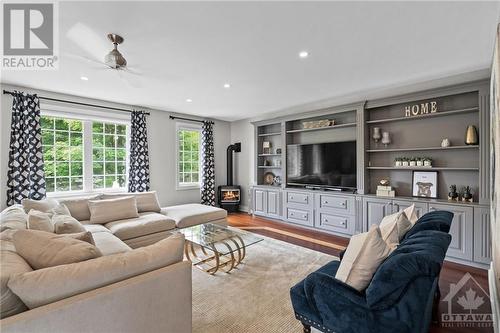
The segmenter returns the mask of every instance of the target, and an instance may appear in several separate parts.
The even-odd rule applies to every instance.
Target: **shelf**
[[[315,131],[331,129],[339,128],[354,127],[356,126],[356,123],[347,123],[345,124],[340,124],[331,126],[315,128],[301,129],[287,130],[286,133],[288,134],[306,132]]]
[[[281,135],[281,132],[275,132],[271,133],[268,133],[258,134],[259,138],[260,137],[274,136]]]
[[[454,110],[449,111],[437,112],[435,113],[416,116],[406,117],[402,117],[390,118],[375,120],[369,120],[365,122],[368,124],[374,124],[392,122],[399,121],[412,120],[426,118],[431,118],[444,116],[460,114],[465,113],[478,112],[479,108],[477,107],[473,107],[475,108],[470,108]]]
[[[415,170],[422,171],[436,171],[440,170],[445,171],[479,171],[479,168],[457,167],[419,167],[415,166],[415,167],[411,166],[407,167],[375,166],[370,166],[366,169],[373,170],[400,170],[411,171]]]
[[[416,148],[418,147],[402,148],[397,148],[379,149],[375,149],[367,150],[368,153],[394,152],[416,151],[421,151],[421,150],[425,151],[438,150],[449,150],[470,149],[478,149],[480,145],[469,145],[465,146],[461,146],[439,147],[422,147]]]
[[[277,156],[281,156],[281,154],[258,154],[259,157],[268,157]]]
[[[258,166],[258,168],[265,169],[281,169],[281,166]]]

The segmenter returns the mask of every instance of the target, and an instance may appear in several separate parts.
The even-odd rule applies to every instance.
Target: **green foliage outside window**
[[[177,134],[178,136],[178,179],[179,185],[191,185],[200,181],[200,164],[199,160],[200,150],[200,130],[179,129]]]

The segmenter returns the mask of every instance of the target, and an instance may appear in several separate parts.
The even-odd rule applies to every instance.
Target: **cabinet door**
[[[271,191],[267,191],[267,216],[277,218],[281,217],[280,196],[280,192],[278,191],[273,191],[269,190]]]
[[[447,256],[454,258],[463,259],[472,261],[473,257],[473,207],[461,207],[456,205],[438,204],[429,204],[429,211],[442,210],[451,211],[454,215],[450,231],[452,239],[447,252]]]
[[[392,199],[368,198],[363,198],[363,222],[365,226],[366,230],[368,230],[370,225],[375,224],[379,224],[385,216],[392,214]]]
[[[259,189],[255,189],[254,192],[254,214],[259,215],[265,216],[267,212],[267,191],[265,190]]]
[[[474,261],[476,262],[488,264],[491,262],[492,250],[491,236],[490,213],[490,208],[476,207],[474,209]]]
[[[413,204],[415,204],[415,210],[417,214],[418,219],[419,218],[428,212],[428,204],[426,203],[410,201],[402,200],[393,200],[393,213],[398,212],[407,208]]]

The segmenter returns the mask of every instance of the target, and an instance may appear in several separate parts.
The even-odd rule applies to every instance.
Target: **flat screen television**
[[[287,145],[287,184],[298,186],[317,186],[342,189],[356,189],[356,141],[346,141],[344,142],[338,142],[314,144],[292,145]]]

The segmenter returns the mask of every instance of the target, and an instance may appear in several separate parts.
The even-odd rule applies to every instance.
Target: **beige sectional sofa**
[[[191,332],[191,264],[182,260],[183,242],[177,241],[180,236],[176,229],[204,223],[226,223],[226,210],[195,204],[174,206],[161,208],[154,194],[122,194],[118,196],[135,196],[137,204],[137,217],[93,224],[91,201],[112,199],[110,194],[86,198],[76,198],[45,202],[49,207],[63,202],[73,217],[81,222],[86,231],[91,233],[96,246],[104,256],[77,263],[33,270],[15,252],[15,248],[9,238],[12,230],[26,228],[28,211],[33,208],[44,209],[38,202],[9,207],[2,212],[0,224],[0,266],[1,284],[0,307],[3,317],[0,321],[0,331],[6,332]],[[23,274],[13,279],[12,274]],[[23,298],[24,304],[16,297]]]

